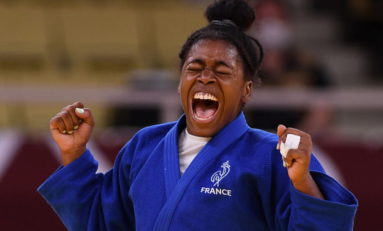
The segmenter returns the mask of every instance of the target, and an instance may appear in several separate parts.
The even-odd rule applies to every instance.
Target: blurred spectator
[[[383,7],[383,1],[373,0],[349,0],[346,9],[347,9],[346,16],[343,21],[344,26],[346,30],[346,35],[349,41],[358,43],[364,46],[369,49],[371,60],[371,71],[373,76],[381,76],[380,80],[383,80],[383,69],[381,64],[383,60],[383,45],[381,41],[383,40],[383,17],[382,13]]]
[[[375,77],[380,77],[380,81],[383,81],[383,68],[381,64],[383,60],[383,45],[381,42],[383,39],[383,17],[382,13],[383,7],[383,1],[379,0],[347,0],[331,1],[311,0],[311,7],[314,12],[329,12],[341,20],[344,33],[344,41],[364,46],[366,48],[370,58],[370,76]]]
[[[281,2],[273,0],[264,0],[252,5],[256,8],[257,23],[253,27],[250,32],[251,34],[259,39],[263,47],[266,51],[271,50],[278,50],[283,49],[290,45],[291,41],[292,34],[286,10],[285,9]]]
[[[265,55],[260,75],[262,80],[263,85],[274,87],[315,88],[318,89],[324,89],[332,85],[329,77],[321,65],[308,52],[298,49],[294,45],[293,36],[286,7],[282,2],[274,0],[256,1],[252,6],[256,8],[258,24],[253,25],[249,33],[259,39],[265,50]],[[311,117],[316,112],[307,111],[303,109],[256,109],[253,111],[248,112],[249,117],[255,118],[250,122],[252,126],[273,131],[280,122],[288,126],[297,126],[304,121],[305,127],[312,128],[314,127],[319,129],[320,127],[309,125],[312,120],[311,118],[305,118],[306,114]]]
[[[294,47],[293,37],[286,6],[279,1],[275,0],[263,0],[252,4],[256,9],[258,23],[253,26],[249,33],[258,38],[265,50],[265,56],[261,75],[263,83],[270,86],[284,86],[305,87],[324,88],[331,85],[330,81],[322,67],[313,57],[306,52],[298,49]]]
[[[312,103],[312,106],[308,110],[303,119],[299,123],[298,127],[311,135],[314,140],[325,142],[328,139],[334,139],[334,137],[338,137],[336,134],[336,130],[334,127],[335,118],[334,108],[322,101],[318,100],[318,101]]]
[[[292,87],[311,88],[323,89],[331,86],[332,83],[327,73],[321,65],[315,58],[305,51],[292,47],[282,50],[273,50],[268,52],[265,57],[261,74],[263,83],[268,86]]]

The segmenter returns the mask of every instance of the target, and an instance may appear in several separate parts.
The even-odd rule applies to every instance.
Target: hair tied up
[[[224,19],[222,20],[213,20],[209,23],[216,25],[223,26],[230,26],[234,27],[238,29],[238,26],[232,21],[228,19]]]
[[[245,31],[249,29],[255,19],[255,14],[253,10],[247,3],[245,0],[216,0],[208,6],[205,12],[205,15],[209,23],[215,20],[229,20],[233,22],[241,31]]]
[[[181,68],[183,66],[190,50],[194,44],[201,40],[207,39],[212,40],[219,40],[227,42],[236,48],[243,64],[244,76],[246,80],[254,80],[260,83],[260,80],[257,74],[262,62],[263,56],[263,50],[259,41],[245,33],[247,29],[249,29],[255,19],[255,14],[252,8],[247,4],[246,0],[216,0],[205,10],[205,15],[209,23],[208,25],[196,31],[188,37],[179,54]]]

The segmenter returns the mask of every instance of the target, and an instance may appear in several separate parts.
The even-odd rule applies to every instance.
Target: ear
[[[250,81],[246,81],[243,87],[242,92],[242,101],[243,103],[247,103],[251,98],[252,93],[253,89],[253,81],[249,80]]]

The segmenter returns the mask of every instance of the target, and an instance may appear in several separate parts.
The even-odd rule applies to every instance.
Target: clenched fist
[[[324,198],[320,190],[310,174],[309,166],[310,166],[312,146],[313,146],[312,141],[310,135],[297,129],[292,128],[288,128],[283,125],[279,125],[277,129],[277,135],[279,136],[279,140],[277,148],[280,150],[281,142],[286,142],[286,138],[288,134],[292,134],[300,137],[300,141],[296,149],[290,149],[287,153],[285,157],[283,157],[284,165],[287,169],[289,177],[292,183],[296,189],[302,192],[315,197],[322,199]]]
[[[90,138],[95,123],[90,110],[84,107],[83,103],[77,102],[63,108],[63,109],[50,120],[50,128],[51,134],[54,140],[57,144],[60,150],[62,159],[64,165],[67,165],[79,157],[84,153],[86,149],[86,145]]]

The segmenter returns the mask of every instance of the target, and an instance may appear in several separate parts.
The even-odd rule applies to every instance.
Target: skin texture
[[[200,40],[192,46],[187,57],[185,62],[182,67],[179,88],[183,109],[186,115],[186,120],[188,132],[197,136],[210,137],[214,135],[239,114],[243,106],[250,98],[252,91],[252,81],[246,81],[244,75],[244,70],[242,62],[236,48],[232,45],[222,40]],[[195,118],[192,105],[193,97],[196,92],[203,92],[213,94],[218,100],[219,104],[218,109],[214,117],[211,121],[202,121]]]
[[[186,115],[186,120],[188,132],[197,136],[211,137],[219,131],[227,124],[237,117],[242,109],[244,104],[250,99],[252,91],[252,81],[247,81],[244,75],[244,70],[243,65],[237,50],[233,45],[221,40],[200,40],[192,47],[182,68],[179,87],[179,92],[183,108]],[[61,152],[63,164],[67,165],[82,155],[86,149],[86,144],[89,140],[95,123],[90,110],[84,107],[83,103],[77,102],[63,108],[58,114],[51,119],[50,124],[51,135],[57,144]],[[309,166],[311,157],[312,143],[310,135],[294,128],[287,128],[283,125],[279,125],[277,129],[277,134],[279,137],[278,148],[281,141],[285,142],[287,134],[293,134],[301,136],[301,141],[298,149],[291,149],[284,160],[287,164],[287,169],[289,177],[292,183],[297,190],[312,196],[323,199],[323,196],[309,172]],[[218,100],[219,104],[218,109],[212,118],[206,121],[202,121],[195,117],[192,105],[194,94],[197,92],[203,92],[213,94]],[[75,110],[80,107],[82,110]]]

